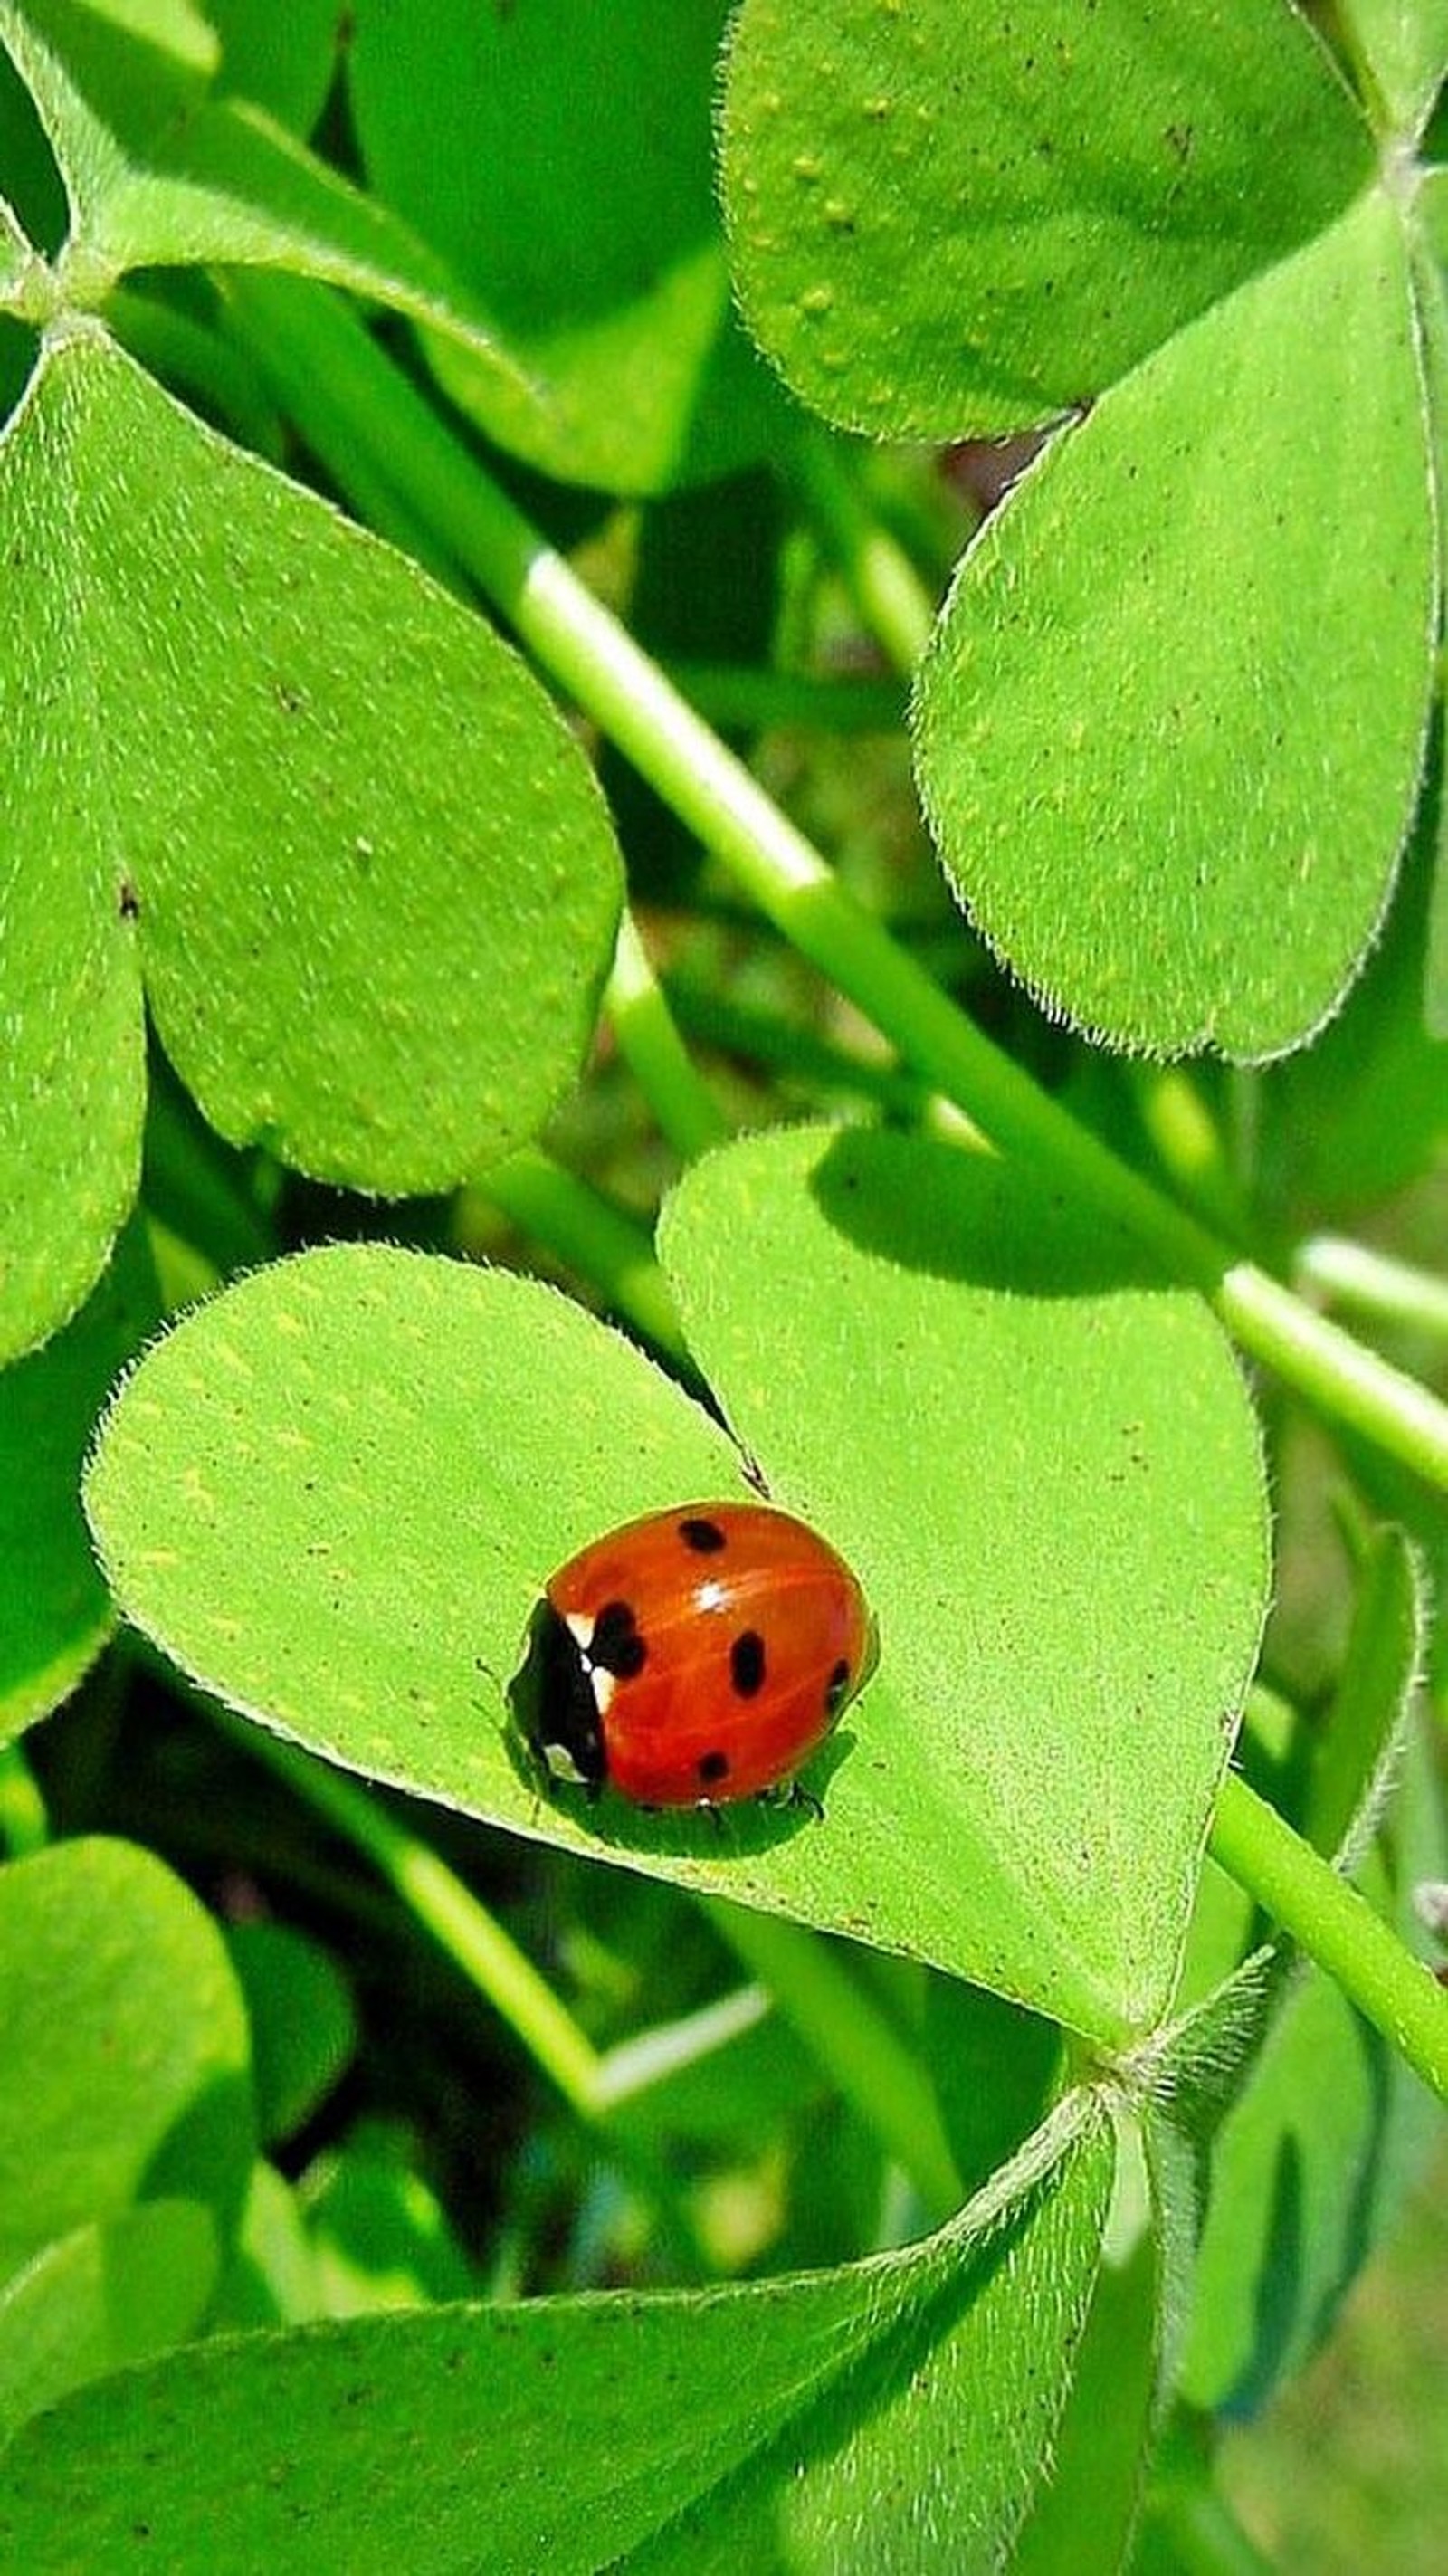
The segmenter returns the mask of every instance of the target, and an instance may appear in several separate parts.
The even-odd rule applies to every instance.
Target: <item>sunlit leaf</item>
[[[922,2569],[941,2562],[980,2570],[999,2564],[1042,2473],[1094,2276],[1113,2161],[1110,2126],[1072,2106],[958,2221],[924,2245],[841,2269],[693,2295],[628,2296],[443,2309],[198,2348],[78,2395],[21,2434],[0,2468],[0,2546],[38,2576],[70,2563],[105,2564],[145,2526],[154,2560],[192,2566],[212,2552],[221,2521],[232,2565],[277,2566],[297,2553],[368,2576],[395,2569],[400,2531],[415,2576],[459,2576],[484,2560],[492,2576],[582,2575],[624,2558],[640,2569],[732,2570],[760,2563],[761,2542],[800,2576],[834,2576],[843,2563]]]
[[[733,31],[723,117],[725,195],[737,281],[750,325],[798,393],[840,424],[898,437],[985,435],[1043,420],[1101,390],[1198,313],[1303,242],[1347,205],[1372,169],[1369,133],[1302,18],[1280,4],[1221,11],[1208,0],[1178,0],[1166,16],[1113,0],[1064,16],[1054,0],[1015,0],[1008,12],[963,12],[954,0],[813,0],[746,0]]]
[[[10,597],[0,667],[12,709],[0,763],[13,828],[0,867],[9,928],[0,974],[11,1039],[0,1072],[0,1284],[7,1320],[0,1348],[22,1349],[76,1306],[94,1276],[135,1185],[142,1084],[142,982],[163,1046],[213,1124],[233,1142],[259,1139],[315,1175],[390,1194],[452,1186],[529,1135],[577,1070],[614,943],[618,864],[603,803],[575,742],[508,647],[404,561],[181,410],[90,328],[52,348],[0,450],[0,514]]]
[[[918,683],[918,775],[941,854],[960,898],[1003,959],[1056,1011],[1124,1046],[1174,1053],[1208,1044],[1248,1060],[1284,1051],[1328,1016],[1361,964],[1383,912],[1417,796],[1428,719],[1435,598],[1431,501],[1407,257],[1397,208],[1371,193],[1335,228],[1181,332],[1057,439],[967,555]]]

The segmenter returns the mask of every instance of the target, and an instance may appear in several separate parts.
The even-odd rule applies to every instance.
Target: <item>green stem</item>
[[[730,1129],[684,1045],[630,910],[625,909],[620,923],[614,963],[604,1003],[620,1047],[665,1136],[687,1162],[726,1138]]]
[[[753,732],[774,728],[824,731],[831,734],[898,733],[905,716],[906,695],[896,680],[853,674],[691,663],[670,659],[665,666],[672,683],[707,723],[722,730]]]
[[[1443,2100],[1448,2102],[1448,1995],[1353,1887],[1329,1866],[1236,1772],[1226,1774],[1209,1843],[1214,1859],[1278,1921]]]
[[[342,1772],[207,1699],[206,1714],[249,1755],[262,1761],[351,1845],[365,1854],[378,1874],[469,1981],[505,2019],[581,2121],[595,2125],[601,2110],[600,2058],[576,2023],[523,1953],[437,1854],[395,1820],[375,1796]]]
[[[963,2191],[930,2076],[889,2019],[822,1936],[782,1919],[717,1900],[700,1900],[708,1918],[753,1975],[767,1988],[814,2058],[887,2152],[904,2167],[933,2220],[941,2222],[960,2206]]]
[[[1292,1264],[1298,1284],[1373,1320],[1403,1325],[1448,1341],[1448,1281],[1349,1239],[1322,1234],[1301,1243]]]
[[[1162,1165],[1180,1196],[1207,1221],[1238,1242],[1249,1232],[1248,1211],[1230,1163],[1222,1134],[1193,1079],[1180,1066],[1132,1066],[1129,1075],[1142,1123]]]
[[[1330,1416],[1349,1424],[1420,1473],[1448,1489],[1448,1406],[1307,1308],[1271,1277],[1243,1261],[1108,1149],[971,1022],[833,876],[817,851],[669,685],[666,677],[520,514],[344,307],[319,290],[233,271],[227,287],[239,318],[280,395],[345,488],[348,457],[359,447],[374,471],[383,466],[515,627],[553,679],[586,710],[792,943],[869,1017],[924,1079],[963,1109],[1002,1151],[1020,1154],[1125,1229],[1172,1273],[1196,1285],[1238,1340]]]
[[[871,1058],[773,1010],[739,1002],[721,992],[715,981],[670,971],[664,986],[675,1016],[693,1036],[721,1050],[808,1085],[813,1091],[839,1092],[873,1101],[884,1113],[914,1124],[926,1117],[931,1096],[917,1076],[880,1057]]]
[[[746,2036],[768,2018],[773,2000],[758,1984],[750,1983],[670,2024],[656,2025],[616,2045],[601,2061],[601,2079],[607,2107],[614,2113],[662,2083],[666,2083]]]
[[[537,1148],[523,1148],[492,1169],[474,1190],[493,1203],[523,1232],[549,1248],[569,1268],[592,1284],[606,1305],[673,1362],[688,1368],[689,1356],[679,1318],[647,1233],[600,1195]],[[457,1215],[459,1239],[468,1240],[468,1191]]]
[[[1222,1273],[1210,1301],[1239,1341],[1329,1418],[1355,1430],[1430,1481],[1448,1490],[1448,1407],[1421,1384],[1315,1312],[1272,1277],[1248,1262],[1237,1262]]]
[[[675,2252],[693,2272],[707,2273],[713,2268],[663,2163],[646,2144],[609,2128],[616,2084],[608,2066],[532,1964],[490,1913],[425,1842],[397,1823],[373,1793],[347,1775],[183,1685],[213,1721],[249,1754],[266,1762],[288,1787],[366,1857],[408,1912],[513,2031],[581,2124],[605,2138],[608,2156],[647,2198]]]
[[[908,680],[931,638],[935,607],[909,559],[863,499],[853,457],[823,430],[807,427],[798,436],[792,459],[797,479],[824,532],[825,539],[864,624],[899,673]]]

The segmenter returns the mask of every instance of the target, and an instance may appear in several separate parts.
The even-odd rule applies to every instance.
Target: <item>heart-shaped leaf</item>
[[[737,1454],[716,1424],[624,1340],[533,1280],[377,1247],[334,1247],[255,1273],[192,1314],[139,1362],[105,1421],[87,1478],[86,1503],[118,1597],[138,1623],[203,1684],[340,1762],[583,1851],[650,1854],[665,1873],[717,1885],[723,1844],[708,1822],[589,1813],[576,1802],[547,1806],[516,1745],[507,1689],[524,1658],[528,1624],[548,1574],[600,1529],[685,1498],[746,1495]],[[756,1856],[794,1828],[751,1811],[732,1830]]]
[[[1341,19],[1372,75],[1385,111],[1393,119],[1401,136],[1412,137],[1424,120],[1448,71],[1448,0],[1345,0]]]
[[[1022,428],[1097,393],[1193,316],[1304,241],[1348,204],[1372,169],[1371,138],[1321,48],[1296,13],[1278,4],[1222,12],[1209,0],[1177,0],[1167,17],[1108,0],[1064,20],[1057,0],[1017,0],[1002,13],[962,12],[956,0],[898,0],[863,10],[855,0],[744,0],[731,42],[723,122],[725,193],[737,285],[751,326],[794,388],[834,421],[880,435],[942,438]]]
[[[1149,2026],[1167,2006],[1217,1779],[1256,1651],[1266,1587],[1266,1533],[1256,1429],[1231,1357],[1197,1297],[1162,1285],[1127,1243],[1003,1163],[888,1137],[803,1131],[740,1143],[693,1169],[673,1202],[662,1242],[692,1345],[741,1440],[827,1525],[866,1581],[883,1638],[880,1682],[859,1708],[856,1751],[834,1780],[831,1812],[857,1850],[878,1851],[892,1879],[891,1914],[916,1920],[918,1947],[961,1967],[972,1978],[1089,2030]],[[879,1893],[857,1863],[852,1925],[875,1931]]]
[[[372,1249],[327,1251],[252,1277],[188,1319],[141,1363],[108,1418],[88,1480],[88,1505],[118,1601],[199,1680],[337,1759],[496,1819],[931,1959],[1107,2038],[1153,2022],[1167,2002],[1216,1779],[1256,1645],[1266,1584],[1263,1509],[1254,1424],[1226,1348],[1195,1297],[1163,1289],[1133,1256],[990,1162],[899,1142],[806,1135],[731,1149],[690,1177],[667,1228],[667,1252],[704,1361],[781,1502],[819,1520],[864,1575],[883,1633],[881,1672],[826,1755],[827,1821],[739,1806],[719,1821],[539,1801],[511,1738],[505,1700],[542,1582],[584,1540],[642,1510],[742,1491],[736,1452],[638,1353],[530,1283]],[[857,1204],[878,1204],[878,1244],[857,1238]],[[938,1452],[921,1452],[922,1419],[938,1427]]]
[[[11,1035],[0,1077],[2,1350],[24,1348],[80,1302],[134,1188],[142,1086],[142,980],[162,1044],[213,1124],[234,1142],[259,1138],[314,1175],[392,1194],[451,1186],[530,1135],[577,1068],[611,953],[619,898],[618,860],[601,798],[577,745],[509,648],[402,559],[197,423],[90,326],[51,347],[0,449],[0,524],[11,602],[0,657],[12,720],[0,756],[6,806],[4,1003]]]
[[[174,2566],[201,2564],[222,2526],[236,2567],[285,2566],[302,2544],[310,2559],[368,2576],[395,2568],[399,2531],[416,2576],[460,2576],[484,2563],[492,2576],[585,2575],[603,2565],[713,2571],[757,2564],[761,2534],[778,2533],[780,2561],[808,2576],[839,2569],[841,2536],[865,2527],[870,2564],[900,2569],[937,2564],[941,2535],[960,2568],[1000,2565],[1047,2460],[1096,2266],[1114,2159],[1109,2122],[1077,2096],[961,2218],[925,2244],[845,2268],[692,2295],[616,2296],[355,2320],[341,2326],[206,2345],[81,2393],[21,2433],[0,2467],[0,2548],[38,2576],[67,2563],[110,2564],[144,2528],[152,2558]]]
[[[776,0],[745,0],[733,45],[725,120],[726,191],[741,294],[758,333],[798,389],[838,421],[879,431],[957,435],[1020,428],[1100,398],[1084,427],[1057,440],[968,555],[919,684],[919,776],[947,872],[987,940],[1051,1009],[1120,1046],[1170,1054],[1205,1045],[1254,1061],[1299,1045],[1333,1011],[1373,942],[1420,783],[1435,625],[1433,520],[1418,345],[1426,283],[1410,279],[1418,184],[1400,151],[1377,158],[1368,122],[1301,13],[1275,4],[1230,13],[1190,0],[1163,18],[1103,0],[1067,31],[1047,0],[968,29],[948,0],[790,12]],[[1401,47],[1420,86],[1435,37]],[[1391,14],[1368,6],[1387,58]]]
[[[1169,1052],[1211,1044],[1246,1060],[1283,1052],[1330,1013],[1370,947],[1416,803],[1430,701],[1435,594],[1432,505],[1407,253],[1398,208],[1371,192],[1335,228],[1184,330],[1102,399],[1085,423],[1059,438],[967,555],[918,682],[917,770],[932,827],[958,894],[995,948],[1053,1008],[1124,1046]]]

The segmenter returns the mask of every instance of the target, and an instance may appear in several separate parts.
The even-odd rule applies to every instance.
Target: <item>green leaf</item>
[[[1349,1635],[1338,1682],[1315,1745],[1301,1828],[1315,1848],[1349,1870],[1371,1836],[1399,1757],[1420,1671],[1429,1613],[1424,1571],[1401,1530],[1387,1526],[1371,1533],[1362,1548]]]
[[[322,111],[335,69],[339,24],[335,0],[290,0],[286,11],[278,11],[271,0],[207,0],[207,15],[221,37],[222,53],[218,86],[265,109],[296,134],[309,133]]]
[[[1398,134],[1405,139],[1415,137],[1425,120],[1448,69],[1448,0],[1343,0],[1337,14],[1345,38],[1360,52]]]
[[[89,1286],[134,1187],[142,1073],[140,968],[159,1037],[211,1122],[232,1142],[259,1139],[316,1176],[390,1193],[450,1187],[530,1135],[577,1069],[611,954],[619,895],[617,857],[602,801],[578,747],[510,649],[406,562],[198,424],[91,328],[51,349],[0,452],[0,532],[10,577],[4,679],[28,720],[6,728],[4,799],[24,825],[8,843],[10,930],[2,975],[12,1037],[0,1094],[0,1169],[17,1176],[0,1209],[0,1267],[12,1350],[59,1322]]]
[[[245,1996],[251,2028],[258,2131],[264,2145],[290,2137],[311,2117],[349,2064],[357,2042],[357,2022],[350,1989],[327,1950],[288,1925],[264,1920],[235,1925],[227,1935],[230,1954]]]
[[[1150,2446],[1159,2353],[1161,2287],[1159,2247],[1150,2227],[1144,2227],[1129,2251],[1102,2261],[1078,2355],[1071,2394],[1058,2433],[1050,2479],[1023,2531],[1010,2561],[1013,2576],[1118,2576],[1137,2511],[1143,2459]]]
[[[54,254],[60,250],[69,229],[69,207],[61,178],[31,95],[6,52],[0,44],[0,230],[20,248],[23,266],[32,262],[35,252]],[[15,301],[14,286],[20,282],[20,269],[6,268],[5,302]]]
[[[51,298],[70,311],[93,309],[127,269],[203,263],[274,266],[331,282],[394,307],[461,342],[479,379],[518,385],[517,364],[497,342],[490,319],[435,256],[391,216],[252,105],[206,97],[206,80],[217,59],[216,36],[199,18],[183,13],[198,41],[177,46],[184,19],[175,12],[100,12],[77,0],[0,0],[0,37],[35,102],[65,184],[71,229]]]
[[[89,20],[99,20],[138,39],[198,74],[207,75],[214,69],[217,57],[216,39],[209,22],[211,10],[190,0],[79,0]],[[24,13],[31,18],[44,14],[46,0],[23,0]]]
[[[1448,1146],[1448,1009],[1436,1035],[1431,1026],[1431,994],[1425,995],[1425,946],[1431,958],[1433,881],[1448,888],[1448,872],[1433,845],[1442,837],[1446,811],[1440,761],[1422,807],[1383,937],[1338,1016],[1310,1048],[1265,1071],[1256,1088],[1254,1149],[1257,1194],[1285,1235],[1305,1232],[1329,1218],[1355,1215],[1433,1168]]]
[[[1393,2051],[1360,2019],[1331,1981],[1313,1968],[1298,1979],[1221,2131],[1213,2154],[1210,2197],[1196,2271],[1182,2392],[1195,2404],[1250,2412],[1317,2347],[1374,2243],[1387,2231],[1441,2131],[1441,2110]],[[1383,1853],[1364,1875],[1364,1887],[1412,1945],[1427,1945],[1411,1905],[1413,1886],[1448,1871],[1443,1805],[1428,1750],[1419,1737],[1411,1741],[1400,1793],[1383,1832]]]
[[[86,1838],[56,1845],[0,1869],[0,2280],[57,2236],[117,2215],[135,2201],[179,2196],[209,2205],[224,2236],[234,2224],[254,2154],[244,2014],[219,1933],[188,1890],[149,1855],[124,1843]]]
[[[531,391],[480,365],[455,342],[426,334],[428,356],[446,390],[501,444],[558,478],[637,494],[729,472],[765,446],[779,405],[735,320],[710,174],[715,62],[728,8],[717,0],[559,0],[481,11],[469,0],[436,0],[424,11],[359,0],[349,58],[350,94],[366,167],[379,193],[481,294],[528,373]]]
[[[896,0],[865,10],[854,0],[745,0],[732,39],[723,119],[724,181],[736,281],[750,325],[797,393],[840,424],[898,438],[990,434],[1044,420],[1104,388],[1194,316],[1305,241],[1347,205],[1372,171],[1371,138],[1325,55],[1296,12],[1276,4],[1222,11],[1210,0],[1178,0],[1168,14],[1145,13],[1130,0],[1100,0],[1064,21],[1057,0],[1016,0],[1008,12],[963,14],[956,0]]]
[[[1448,1041],[1448,797],[1439,803],[1439,828],[1428,929],[1427,957],[1424,974],[1424,1017],[1427,1036],[1440,1045]]]
[[[0,0],[0,41],[33,100],[64,183],[73,238],[89,236],[98,210],[127,193],[131,153],[141,154],[200,107],[217,53],[215,36],[188,12],[169,23],[124,24],[120,13],[87,7],[84,0]],[[201,35],[199,44],[186,42],[187,23]]]
[[[336,2317],[434,2305],[466,2297],[480,2286],[433,2191],[384,2140],[362,2136],[328,2159],[321,2179],[307,2191],[305,2206],[320,2312]]]
[[[25,434],[17,421],[0,447],[0,523],[8,573],[9,611],[0,626],[0,681],[7,704],[34,713],[5,727],[0,750],[4,808],[15,818],[0,851],[0,898],[6,933],[0,960],[0,1000],[8,1038],[0,1058],[0,1363],[28,1349],[72,1316],[93,1285],[136,1191],[145,1077],[141,992],[129,924],[121,915],[116,882],[106,883],[103,808],[78,832],[74,806],[87,800],[88,696],[56,575],[50,535],[63,542],[64,515],[46,495],[49,461],[41,454],[25,472]],[[48,698],[51,722],[37,721]]]
[[[48,2246],[0,2291],[0,2443],[26,2419],[86,2382],[151,2358],[184,2341],[197,2326],[215,2287],[219,2268],[216,2228],[210,2211],[191,2201],[161,2198],[82,2227]]]
[[[1256,1060],[1293,1046],[1329,1015],[1359,967],[1382,915],[1417,794],[1429,703],[1435,606],[1431,501],[1406,252],[1397,208],[1371,193],[1334,229],[1180,333],[1054,443],[966,557],[919,679],[917,769],[931,824],[956,890],[992,946],[1052,1009],[1124,1046],[1169,1053],[1212,1043],[1231,1056]]]
[[[864,1579],[882,1635],[880,1678],[847,1719],[820,1867],[842,1854],[841,1925],[910,1947],[1034,2008],[1098,2033],[1150,2027],[1169,1999],[1215,1786],[1257,1647],[1266,1581],[1266,1536],[1255,1425],[1225,1344],[1193,1295],[1161,1286],[1127,1245],[998,1161],[887,1137],[802,1131],[737,1144],[693,1169],[671,1205],[662,1244],[691,1343],[738,1436],[793,1504],[820,1518]]]
[[[144,1235],[135,1227],[119,1243],[114,1261],[81,1313],[48,1348],[0,1373],[0,1744],[58,1705],[75,1686],[111,1632],[113,1614],[93,1558],[79,1503],[81,1463],[105,1395],[158,1316],[156,1283]]]
[[[1063,2062],[1062,2036],[1057,2026],[982,1988],[932,1976],[928,1990],[921,2052],[934,2073],[941,2113],[958,2172],[967,2191],[980,2187],[1039,2121],[1062,2084]]]
[[[87,1504],[116,1592],[138,1624],[204,1685],[330,1757],[522,1831],[791,1912],[812,1874],[790,1858],[799,1820],[753,1808],[717,1831],[707,1821],[545,1804],[517,1746],[507,1691],[524,1658],[528,1625],[548,1574],[602,1528],[683,1498],[747,1496],[736,1450],[712,1421],[628,1343],[537,1282],[383,1248],[334,1246],[254,1274],[191,1315],[140,1361],[104,1424],[87,1480]]]
[[[537,1286],[374,1249],[321,1252],[247,1280],[186,1321],[142,1362],[107,1418],[86,1495],[117,1600],[197,1680],[329,1756],[500,1822],[925,1957],[1109,2037],[1154,2020],[1168,1995],[1228,1725],[1254,1656],[1266,1576],[1256,1432],[1234,1366],[1196,1298],[1148,1283],[1133,1256],[990,1163],[892,1140],[807,1135],[736,1148],[700,1168],[673,1209],[666,1247],[705,1362],[782,1502],[818,1519],[860,1566],[882,1625],[883,1665],[819,1767],[830,1810],[822,1828],[750,1804],[718,1822],[538,1797],[504,1716],[531,1612],[547,1575],[586,1539],[643,1509],[744,1491],[735,1451],[641,1356]],[[920,1530],[918,1457],[900,1452],[904,1420],[939,1423],[929,1533]],[[880,1248],[853,1240],[860,1185],[879,1205]],[[956,1423],[969,1424],[970,1475],[960,1475]]]
[[[1445,528],[1444,494],[1448,492],[1448,297],[1444,290],[1443,265],[1448,258],[1448,172],[1427,173],[1419,191],[1419,205],[1424,221],[1423,249],[1415,267],[1422,320],[1438,504],[1440,587],[1448,532]],[[1443,786],[1443,693],[1440,685],[1437,790],[1434,814],[1432,887],[1428,898],[1427,955],[1423,973],[1423,1019],[1429,1040],[1448,1041],[1448,799]]]
[[[416,2576],[461,2576],[484,2556],[491,2576],[567,2576],[627,2557],[629,2567],[713,2571],[766,2563],[825,2576],[857,2542],[881,2568],[935,2565],[946,2534],[951,2564],[967,2572],[1000,2564],[1047,2455],[1094,2274],[1113,2161],[1110,2129],[1077,2099],[994,2189],[927,2244],[845,2268],[695,2295],[616,2296],[368,2319],[297,2335],[206,2345],[76,2397],[20,2435],[0,2470],[0,2547],[37,2576],[67,2564],[108,2565],[143,2523],[157,2563],[199,2565],[222,2527],[233,2566],[284,2566],[298,2551],[361,2576],[394,2568],[400,2531]]]
[[[314,2255],[294,2191],[270,2163],[259,2158],[252,2171],[246,2202],[228,2268],[218,2291],[211,2322],[220,2330],[234,2330],[303,2322],[322,2313]]]

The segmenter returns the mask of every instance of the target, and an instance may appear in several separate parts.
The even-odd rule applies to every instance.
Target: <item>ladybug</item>
[[[594,1794],[607,1782],[631,1801],[648,1808],[710,1807],[772,1790],[792,1778],[829,1732],[874,1665],[873,1630],[861,1588],[847,1565],[818,1534],[790,1514],[762,1504],[696,1503],[638,1518],[584,1548],[551,1576],[535,1622],[530,1739],[550,1773],[582,1783]]]

